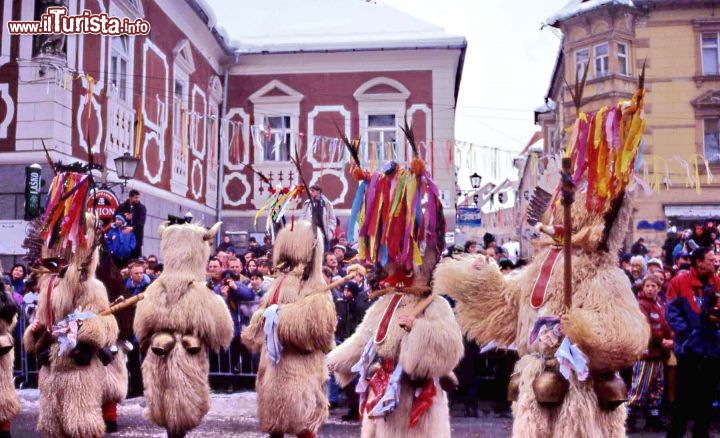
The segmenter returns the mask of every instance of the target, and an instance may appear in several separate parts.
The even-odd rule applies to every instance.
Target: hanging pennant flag
[[[198,150],[197,137],[197,122],[198,124],[197,116],[197,112],[193,111],[188,113],[188,130],[189,146],[194,150]]]
[[[180,158],[184,160],[187,139],[186,137],[187,131],[186,127],[187,125],[185,109],[181,102],[180,111],[180,133],[179,131],[181,145],[180,150]]]
[[[238,120],[238,122],[231,122],[233,126],[232,152],[233,160],[236,163],[240,164],[240,134],[241,124]]]
[[[208,160],[214,168],[215,159],[214,154],[215,154],[215,150],[217,146],[217,133],[216,129],[217,125],[217,119],[215,115],[211,115],[207,117],[210,121],[209,138],[209,143]]]

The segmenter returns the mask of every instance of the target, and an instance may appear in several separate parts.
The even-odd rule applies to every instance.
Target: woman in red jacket
[[[665,309],[658,297],[658,293],[662,285],[662,279],[653,274],[649,274],[643,279],[642,288],[638,295],[638,300],[641,311],[645,314],[651,329],[651,335],[649,345],[642,358],[634,365],[632,384],[628,400],[629,415],[628,420],[628,428],[631,433],[635,431],[637,418],[642,412],[646,418],[645,428],[657,431],[666,429],[660,420],[659,409],[663,397],[664,381],[663,364],[673,347],[673,333],[665,318]]]

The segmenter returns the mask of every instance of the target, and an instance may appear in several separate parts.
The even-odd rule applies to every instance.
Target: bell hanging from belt
[[[519,396],[519,389],[521,377],[521,372],[514,372],[510,377],[507,390],[507,401],[514,402],[518,400]]]
[[[187,334],[182,336],[181,343],[183,347],[189,354],[193,355],[199,353],[201,350],[201,341],[199,337],[192,334]]]
[[[533,391],[537,402],[542,405],[548,407],[553,407],[561,405],[569,389],[569,382],[562,375],[559,371],[559,365],[558,360],[552,357],[545,359],[543,371],[538,374],[533,381]]]
[[[605,410],[614,410],[627,400],[628,393],[626,384],[617,372],[604,372],[602,373],[592,373],[593,388],[598,400],[599,406]]]
[[[9,352],[13,348],[14,344],[14,340],[11,334],[4,334],[4,335],[0,335],[0,357],[1,357]]]
[[[152,335],[150,343],[150,348],[152,352],[159,356],[164,356],[170,353],[170,352],[174,347],[176,342],[175,338],[173,334],[168,332],[157,332]]]

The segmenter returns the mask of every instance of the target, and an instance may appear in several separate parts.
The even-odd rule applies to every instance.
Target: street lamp
[[[482,177],[475,172],[470,176],[471,186],[474,190],[480,188]]]
[[[102,187],[109,188],[117,185],[121,185],[121,192],[124,193],[124,188],[126,187],[128,180],[133,179],[135,175],[139,161],[139,159],[133,156],[128,152],[126,152],[121,156],[114,158],[115,167],[118,178],[122,180],[122,182],[105,182]]]
[[[456,194],[458,199],[462,195],[466,195],[466,204],[468,199],[472,194],[472,199],[476,206],[479,205],[479,200],[480,198],[477,192],[481,185],[482,177],[476,172],[469,176],[470,180],[472,189],[470,190],[460,190],[458,186],[456,189]]]

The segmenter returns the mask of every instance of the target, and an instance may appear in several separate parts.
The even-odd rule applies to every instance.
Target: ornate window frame
[[[407,108],[407,101],[411,93],[407,87],[397,80],[385,77],[376,77],[365,82],[352,94],[358,103],[359,129],[360,135],[363,140],[361,147],[361,156],[366,165],[369,160],[370,144],[367,140],[369,131],[369,117],[373,115],[394,115],[396,125],[403,122]],[[405,148],[403,147],[405,138],[400,127],[396,126],[394,157],[394,161],[405,162]],[[378,86],[384,86],[395,90],[379,93],[369,91]]]

